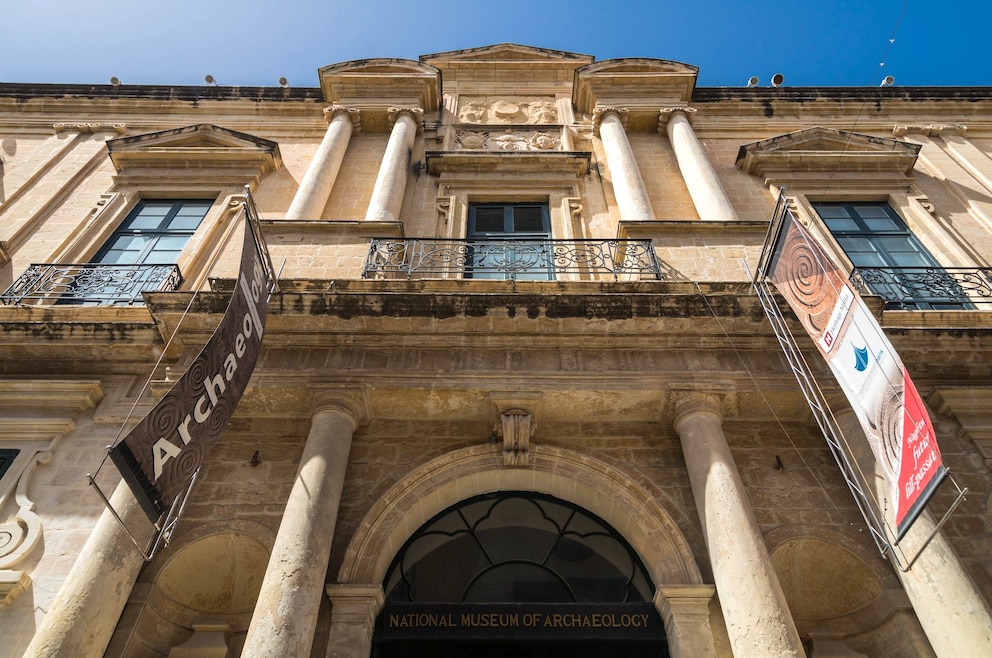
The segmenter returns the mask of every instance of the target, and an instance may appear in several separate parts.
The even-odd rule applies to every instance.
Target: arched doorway
[[[446,658],[601,658],[669,655],[662,621],[651,603],[655,587],[636,552],[613,528],[592,513],[546,494],[516,491],[486,494],[463,501],[436,515],[409,538],[388,569],[384,583],[385,605],[377,618],[372,655],[376,658],[405,658],[428,655]]]

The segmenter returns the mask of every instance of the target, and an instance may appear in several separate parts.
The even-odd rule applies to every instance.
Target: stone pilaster
[[[367,406],[361,391],[328,387],[311,390],[312,421],[307,441],[260,590],[242,653],[242,657],[307,656],[311,649],[345,475],[354,430],[367,414]]]
[[[594,116],[594,126],[601,138],[621,220],[630,221],[639,221],[650,220],[654,218],[649,199],[632,150],[626,134],[624,118],[627,112],[624,108],[608,107],[597,107]]]
[[[706,542],[718,595],[735,657],[775,658],[805,657],[804,651],[768,552],[722,428],[721,397],[715,394],[688,392],[675,394],[674,425],[680,438],[695,502]]]
[[[655,596],[654,603],[664,621],[671,658],[717,658],[709,618],[709,604],[715,593],[715,587],[711,585],[680,585],[676,586],[659,587]]]
[[[339,584],[326,585],[326,593],[331,603],[331,626],[326,658],[367,658],[371,652],[371,643],[376,616],[384,603],[384,595],[381,587],[377,585]]]
[[[398,221],[409,172],[415,138],[423,116],[423,110],[419,108],[390,108],[388,116],[392,125],[392,129],[374,187],[365,219],[369,221]]]
[[[342,163],[352,134],[361,129],[361,117],[358,108],[341,106],[332,106],[324,110],[325,115],[329,120],[329,126],[310,164],[286,214],[286,219],[319,219],[329,197]]]
[[[659,119],[659,133],[665,128],[676,156],[679,167],[688,190],[701,220],[722,221],[738,220],[738,217],[715,171],[705,153],[691,125],[691,119],[696,111],[693,107],[674,107],[662,108]]]

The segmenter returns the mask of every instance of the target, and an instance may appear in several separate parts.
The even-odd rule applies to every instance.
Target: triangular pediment
[[[246,183],[266,172],[277,169],[282,163],[277,142],[210,124],[197,124],[189,126],[108,140],[107,144],[109,155],[120,176],[153,175],[146,172],[156,171],[155,176],[184,176],[183,172],[195,169],[202,175],[206,170],[221,171],[243,178]]]
[[[797,171],[887,171],[895,173],[907,174],[914,168],[921,145],[882,137],[822,127],[814,127],[744,145],[740,148],[736,163],[739,168],[750,174],[765,176],[770,172]]]
[[[445,63],[500,62],[526,61],[565,62],[579,65],[592,62],[594,58],[588,55],[511,43],[501,43],[487,46],[422,55],[419,61],[436,65]]]

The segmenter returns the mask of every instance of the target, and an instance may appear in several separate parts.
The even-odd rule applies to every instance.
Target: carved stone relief
[[[547,131],[523,130],[507,129],[502,131],[457,130],[455,137],[455,149],[462,150],[513,151],[549,151],[561,149],[561,138],[559,134]]]
[[[549,98],[533,97],[466,97],[461,100],[458,116],[459,122],[472,124],[531,125],[551,125],[560,123],[559,116],[555,101]]]

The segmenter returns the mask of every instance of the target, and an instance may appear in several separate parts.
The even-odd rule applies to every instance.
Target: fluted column
[[[662,108],[659,120],[659,132],[663,125],[667,127],[667,133],[675,153],[680,170],[698,215],[702,220],[721,221],[738,220],[737,215],[713,168],[699,142],[690,123],[690,118],[696,109],[687,107]]]
[[[423,110],[416,108],[390,108],[389,113],[392,129],[374,187],[365,220],[396,221],[400,213],[412,157],[412,152],[418,127],[423,117]]]
[[[320,602],[324,587],[329,556],[353,433],[365,413],[365,405],[359,391],[331,390],[311,391],[312,418],[310,431],[293,487],[288,500],[261,587],[245,641],[242,658],[267,658],[273,656],[306,656],[310,654]]]
[[[992,656],[992,612],[942,532],[938,532],[908,571],[895,570],[934,652],[941,658],[960,658],[964,656]],[[888,513],[887,528],[894,528],[893,505],[888,500],[888,487],[867,442],[855,413],[848,409],[836,415],[841,430],[852,448],[861,472],[871,481],[862,483],[869,492],[874,491],[880,502],[879,507]],[[908,558],[918,554],[927,538],[934,532],[935,524],[930,514],[925,511],[913,524],[901,541],[897,550]]]
[[[766,658],[805,657],[804,651],[755,517],[723,431],[719,396],[699,393],[686,393],[678,396],[675,411],[675,428],[680,437],[689,477],[710,558],[715,583],[735,658]]]
[[[104,510],[24,655],[31,658],[98,658],[103,656],[144,562],[142,555],[129,539],[108,510]],[[148,526],[148,521],[127,485],[121,481],[109,501],[130,529]]]
[[[664,621],[671,658],[717,658],[709,617],[709,605],[716,589],[711,585],[680,585],[676,586],[659,587],[655,596],[654,603]]]
[[[326,654],[326,658],[368,658],[371,653],[371,644],[376,616],[385,602],[381,585],[333,584],[326,587],[327,596],[331,602],[332,612],[330,635]]]
[[[626,108],[602,107],[596,109],[593,120],[602,141],[621,220],[636,221],[650,220],[654,218],[649,199],[625,130]]]
[[[324,110],[325,114],[330,120],[327,130],[310,164],[286,214],[286,219],[319,219],[330,195],[345,155],[352,134],[361,128],[359,109],[351,107],[333,106]]]

